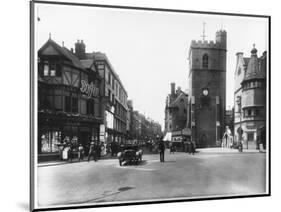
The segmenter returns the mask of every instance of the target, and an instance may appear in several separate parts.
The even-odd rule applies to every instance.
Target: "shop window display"
[[[59,131],[49,131],[44,133],[43,133],[41,137],[41,152],[44,153],[54,153],[59,151],[58,146],[61,142],[61,132]]]

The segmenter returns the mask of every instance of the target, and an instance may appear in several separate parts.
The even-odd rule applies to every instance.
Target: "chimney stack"
[[[86,49],[86,47],[82,39],[80,43],[80,40],[76,40],[78,41],[75,43],[75,55],[80,59],[85,59],[86,55],[85,47]]]
[[[171,95],[175,95],[175,83],[173,81],[171,84]]]

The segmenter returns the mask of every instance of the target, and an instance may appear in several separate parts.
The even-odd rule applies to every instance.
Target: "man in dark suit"
[[[163,139],[161,138],[159,142],[159,148],[160,158],[160,162],[164,162],[164,157],[165,149],[165,145]]]

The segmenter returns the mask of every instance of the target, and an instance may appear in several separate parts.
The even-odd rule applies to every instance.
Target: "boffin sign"
[[[99,96],[99,88],[95,86],[93,82],[89,83],[84,80],[81,80],[81,86],[80,90],[83,94],[87,95],[88,98],[97,97]]]

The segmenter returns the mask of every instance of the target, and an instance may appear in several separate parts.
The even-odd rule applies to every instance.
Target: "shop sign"
[[[176,136],[172,138],[172,141],[175,142],[182,142],[182,137],[178,136]]]
[[[100,134],[104,134],[105,132],[105,126],[106,125],[102,124],[100,126]]]
[[[84,80],[81,80],[81,86],[80,90],[83,94],[87,95],[88,98],[97,97],[99,96],[99,88],[94,85],[92,81],[90,84]]]
[[[173,131],[172,134],[172,136],[182,135],[182,131]]]
[[[105,135],[103,134],[104,135],[100,135],[100,142],[105,142]]]

